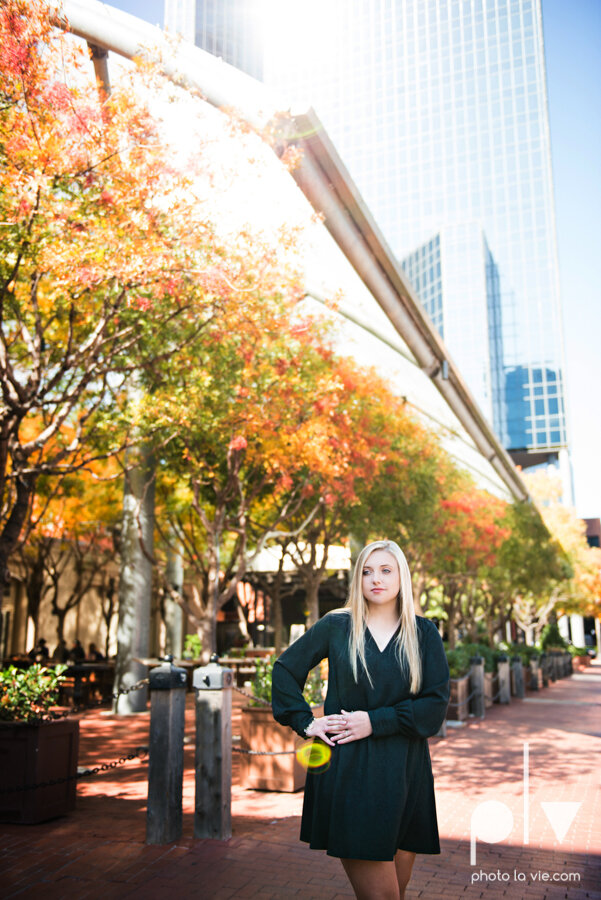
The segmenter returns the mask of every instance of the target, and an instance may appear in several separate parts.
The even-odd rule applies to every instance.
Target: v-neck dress
[[[397,849],[429,854],[440,853],[432,770],[427,738],[437,733],[444,719],[449,701],[449,669],[441,639],[433,622],[416,616],[423,675],[420,693],[411,695],[408,676],[400,669],[393,637],[382,651],[367,628],[365,639],[366,659],[373,687],[359,665],[358,682],[353,678],[348,649],[350,614],[338,611],[324,616],[282,654],[273,667],[272,706],[276,721],[292,727],[301,737],[312,718],[311,710],[301,694],[309,671],[326,657],[329,662],[328,688],[324,706],[324,715],[361,710],[368,711],[373,731],[369,737],[333,747],[329,767],[307,772],[300,839],[334,857],[374,860],[392,860]]]

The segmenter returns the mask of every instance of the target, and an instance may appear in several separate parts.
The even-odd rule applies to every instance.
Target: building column
[[[566,615],[562,615],[557,621],[558,626],[560,634],[566,641],[570,642],[570,628],[569,617]]]
[[[573,645],[577,647],[585,647],[584,623],[583,616],[579,614],[571,614],[570,618],[571,640]]]

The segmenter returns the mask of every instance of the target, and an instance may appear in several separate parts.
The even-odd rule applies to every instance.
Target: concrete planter
[[[273,718],[271,707],[243,707],[241,711],[241,749],[260,751],[288,751],[286,755],[268,756],[241,754],[241,783],[243,788],[287,792],[296,792],[304,786],[307,771],[299,763],[294,752],[303,742],[289,727],[280,725]],[[323,707],[314,708],[314,714],[317,718],[323,715]]]
[[[0,722],[0,791],[66,778],[77,774],[79,735],[79,721],[64,719],[36,724],[17,722]],[[65,814],[74,809],[76,797],[76,781],[74,777],[62,783],[27,791],[19,790],[0,794],[0,822],[9,823],[33,824],[46,821]]]

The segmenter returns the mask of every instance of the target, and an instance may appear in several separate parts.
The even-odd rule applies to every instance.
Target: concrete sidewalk
[[[560,898],[601,900],[601,794],[599,782],[601,751],[601,660],[591,667],[507,707],[494,706],[485,716],[430,742],[436,785],[442,855],[417,857],[407,897],[434,900],[465,898]],[[36,826],[0,826],[0,898],[103,898],[163,898],[166,894],[210,900],[288,898],[304,900],[352,900],[353,896],[339,862],[298,842],[302,792],[291,795],[242,790],[237,783],[238,754],[234,754],[233,838],[225,842],[192,839],[194,706],[188,698],[183,838],[174,845],[145,846],[146,765],[136,761],[78,784],[78,809],[68,817]],[[94,765],[126,754],[147,742],[149,714],[120,718],[104,713],[90,713],[82,716],[80,765]],[[475,849],[475,865],[470,865],[470,828],[481,818]],[[236,698],[233,731],[239,731],[239,702]],[[528,780],[524,800],[524,769]]]

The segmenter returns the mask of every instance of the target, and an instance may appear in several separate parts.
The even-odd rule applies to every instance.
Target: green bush
[[[190,633],[185,636],[185,641],[183,653],[184,658],[191,659],[197,659],[200,657],[202,650],[202,640],[197,633]]]
[[[472,655],[464,646],[458,645],[452,649],[445,648],[451,678],[459,678],[467,674],[470,668],[470,659]]]
[[[274,653],[267,659],[256,659],[256,671],[252,686],[252,692],[257,701],[264,701],[271,703],[272,676],[273,666],[277,658]],[[323,704],[323,682],[318,665],[309,673],[302,695],[311,707]],[[253,705],[264,705],[257,702]]]
[[[540,642],[543,650],[556,649],[567,649],[567,643],[562,636],[559,630],[557,623],[548,623],[543,629]]]
[[[476,656],[481,656],[484,660],[484,667],[486,672],[494,672],[496,669],[496,660],[495,651],[488,646],[488,644],[480,642],[476,643],[462,642],[457,645],[467,652],[469,658]]]
[[[65,679],[64,672],[68,667],[62,664],[52,668],[46,668],[37,663],[26,669],[20,669],[12,666],[0,671],[0,720],[28,722],[41,718],[48,709],[57,703],[60,684]]]
[[[577,656],[588,656],[588,651],[586,647],[577,647],[570,644],[567,648],[572,657]]]

